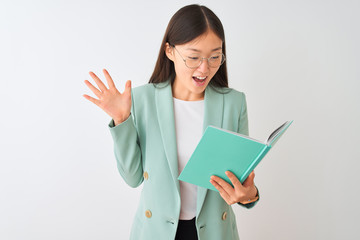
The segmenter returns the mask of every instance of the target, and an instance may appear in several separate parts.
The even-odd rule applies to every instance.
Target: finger
[[[225,191],[229,194],[227,195],[232,195],[233,191],[234,193],[234,189],[231,185],[221,178],[217,176],[214,175],[210,178],[213,180],[217,182],[224,190]]]
[[[87,80],[84,81],[85,83],[95,95],[99,98],[100,98],[101,94],[102,93]]]
[[[242,185],[239,179],[230,171],[226,171],[225,173],[228,177],[232,183],[235,189],[237,188],[241,188],[242,186]]]
[[[109,89],[116,88],[114,83],[110,75],[106,69],[103,69],[103,72],[106,78],[108,86],[109,86]]]
[[[100,101],[94,98],[92,98],[92,97],[85,94],[82,95],[88,100],[92,102],[98,106],[99,106],[100,102]]]
[[[92,72],[90,71],[89,73],[90,75],[94,80],[102,92],[103,92],[108,89],[106,87],[101,80]]]
[[[244,186],[246,187],[249,186],[253,185],[254,183],[255,174],[254,171],[252,171],[244,182],[243,185]]]
[[[124,93],[132,95],[131,94],[131,80],[128,80],[126,83]]]
[[[210,182],[219,192],[219,193],[224,200],[229,204],[230,202],[230,197],[228,193],[214,180],[211,179]]]

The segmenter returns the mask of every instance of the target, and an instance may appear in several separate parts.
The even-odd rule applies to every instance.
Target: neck
[[[204,91],[203,91],[199,93],[195,93],[188,90],[182,86],[178,86],[180,85],[176,82],[175,80],[172,86],[172,94],[174,98],[179,99],[185,101],[195,101],[204,100]]]

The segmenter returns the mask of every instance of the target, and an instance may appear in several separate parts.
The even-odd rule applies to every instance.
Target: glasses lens
[[[223,63],[225,60],[225,55],[222,53],[218,53],[213,55],[208,59],[209,66],[212,67],[218,67],[223,64]],[[201,59],[203,58],[199,57],[187,57],[185,63],[189,68],[196,68],[200,66],[202,62]]]
[[[185,60],[187,61],[185,62],[188,67],[191,68],[196,68],[200,66],[201,64],[201,58],[199,57],[189,57]]]
[[[223,63],[225,58],[224,59],[224,54],[220,53],[213,55],[209,58],[209,65],[212,67],[218,67]]]

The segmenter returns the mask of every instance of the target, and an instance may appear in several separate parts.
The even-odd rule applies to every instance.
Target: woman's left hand
[[[253,170],[242,185],[239,180],[232,172],[226,171],[225,173],[233,184],[234,188],[231,185],[221,178],[217,176],[212,176],[210,181],[219,192],[222,198],[226,201],[228,205],[231,205],[238,202],[246,204],[249,199],[254,199],[257,194],[257,190],[254,184],[254,179],[255,175]]]

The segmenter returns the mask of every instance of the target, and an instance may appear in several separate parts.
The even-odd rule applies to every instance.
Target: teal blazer
[[[129,239],[136,240],[174,240],[176,232],[180,213],[180,204],[181,206],[177,153],[172,90],[170,81],[158,84],[148,84],[132,89],[132,98],[131,117],[115,127],[112,119],[108,125],[114,142],[114,150],[118,171],[128,185],[135,188],[143,183],[139,206],[135,215]],[[235,216],[231,206],[226,203],[218,192],[198,187],[197,198],[196,226],[199,240],[232,240],[239,239]],[[209,124],[248,135],[248,122],[246,102],[244,93],[229,88],[226,94],[216,92],[211,86],[206,86],[204,100],[204,113],[203,132]],[[256,202],[242,206],[249,208],[254,206]]]

